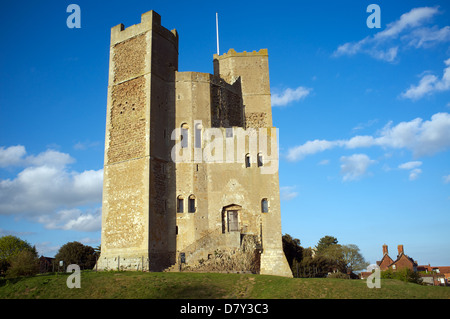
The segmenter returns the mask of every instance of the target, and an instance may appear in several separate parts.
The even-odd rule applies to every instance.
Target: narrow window
[[[190,195],[192,196],[189,196],[188,203],[188,211],[189,213],[193,213],[196,212],[196,199],[194,195]]]
[[[233,128],[226,128],[226,136],[227,138],[232,137],[233,137]]]
[[[178,196],[177,201],[177,212],[179,213],[183,213],[184,211],[184,198],[182,196]]]
[[[264,166],[263,165],[263,158],[261,153],[259,153],[257,157],[257,159],[258,167]]]
[[[265,197],[263,200],[262,198],[261,205],[261,209],[262,213],[268,213],[269,209],[268,205],[268,201]]]
[[[202,125],[200,124],[196,124],[195,129],[195,148],[201,148],[202,142]]]
[[[185,122],[181,127],[181,148],[187,148],[188,146],[188,130],[189,128],[187,124]]]
[[[245,159],[245,167],[248,168],[251,166],[250,159],[250,155],[248,154],[246,154]]]

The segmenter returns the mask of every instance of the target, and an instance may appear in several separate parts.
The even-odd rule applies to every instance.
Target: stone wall
[[[108,164],[135,158],[141,157],[145,155],[146,127],[147,123],[145,115],[146,106],[145,108],[146,94],[145,90],[146,84],[146,78],[142,76],[137,78],[121,83],[112,87],[111,102],[109,138],[108,155],[107,153]]]
[[[128,79],[144,72],[145,68],[145,60],[147,52],[146,49],[146,34],[144,33],[127,40],[119,43],[114,46],[113,64],[114,66],[114,82],[117,83]]]
[[[98,267],[114,269],[120,261],[121,268],[134,269],[139,266],[149,270],[162,270],[175,260],[175,217],[166,213],[173,208],[173,204],[167,200],[173,194],[175,180],[168,175],[174,173],[173,163],[169,163],[170,132],[173,126],[175,110],[175,87],[174,80],[178,62],[178,39],[176,31],[170,31],[160,26],[160,16],[152,11],[141,15],[141,23],[125,29],[122,24],[111,29],[110,62],[105,147],[105,156],[102,219],[102,249]],[[164,135],[169,135],[169,139],[164,140]]]

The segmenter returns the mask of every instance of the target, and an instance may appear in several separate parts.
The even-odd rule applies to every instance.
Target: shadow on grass
[[[159,286],[155,297],[165,299],[213,299],[222,298],[225,294],[225,290],[221,287],[216,286],[209,283],[188,283],[184,284],[179,282],[174,285],[163,286]]]
[[[10,284],[15,284],[29,277],[23,277],[7,278],[3,277],[1,278],[0,279],[0,287],[3,287]]]

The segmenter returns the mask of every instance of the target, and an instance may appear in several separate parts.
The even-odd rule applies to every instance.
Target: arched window
[[[268,213],[269,211],[269,207],[267,198],[263,198],[261,201],[261,212],[264,213]]]
[[[177,197],[177,212],[179,213],[183,213],[184,211],[184,199],[182,195],[181,195]]]
[[[263,157],[261,153],[258,153],[257,160],[258,167],[264,166],[263,165]]]
[[[196,212],[196,197],[194,195],[190,195],[188,199],[188,211],[189,213],[193,213]]]
[[[187,148],[188,146],[188,132],[189,126],[185,123],[184,122],[181,126],[181,148]]]
[[[245,167],[248,168],[251,166],[250,155],[251,154],[246,154],[245,157]]]

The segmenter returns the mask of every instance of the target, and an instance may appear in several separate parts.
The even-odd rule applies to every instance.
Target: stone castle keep
[[[99,269],[124,269],[157,271],[187,269],[212,258],[221,250],[235,252],[244,250],[254,253],[256,266],[252,271],[262,274],[293,276],[282,249],[276,129],[272,127],[272,120],[267,50],[238,53],[231,49],[228,53],[213,57],[214,74],[194,72],[178,72],[178,34],[161,26],[161,18],[156,12],[151,11],[141,15],[141,23],[125,28],[122,23],[111,29],[110,61],[105,144],[101,253],[97,265]],[[267,151],[261,142],[267,134],[269,139]],[[208,160],[202,153],[213,155],[213,160]],[[260,143],[251,143],[256,137]],[[274,170],[263,171],[271,166]]]

